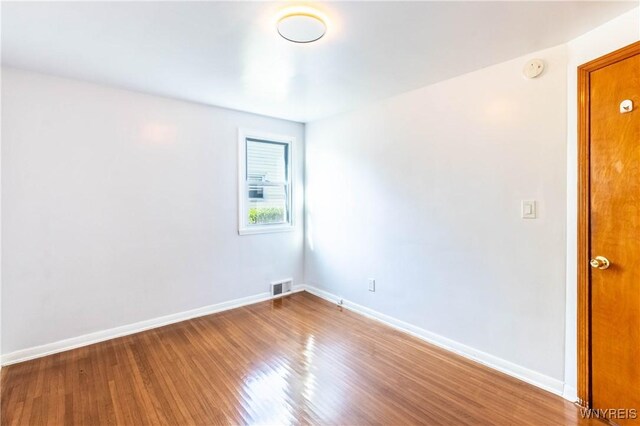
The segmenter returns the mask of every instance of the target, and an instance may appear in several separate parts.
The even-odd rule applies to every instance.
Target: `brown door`
[[[598,409],[636,409],[640,419],[640,53],[590,72],[589,77],[590,195],[591,317],[591,375],[592,407]],[[629,421],[623,418],[634,415],[630,412],[619,412],[609,414],[613,422],[625,424]]]

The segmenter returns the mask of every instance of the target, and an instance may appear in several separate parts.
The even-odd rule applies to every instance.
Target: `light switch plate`
[[[368,278],[368,290],[371,292],[375,292],[375,279],[370,278],[369,280]]]
[[[521,217],[524,219],[533,219],[537,218],[536,200],[522,200],[521,205]]]

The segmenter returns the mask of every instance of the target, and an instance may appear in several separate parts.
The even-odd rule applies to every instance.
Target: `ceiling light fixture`
[[[282,11],[277,22],[277,29],[279,34],[284,38],[289,41],[297,43],[310,43],[318,40],[326,34],[327,28],[326,18],[319,12],[314,9],[306,7],[295,7],[286,9]]]

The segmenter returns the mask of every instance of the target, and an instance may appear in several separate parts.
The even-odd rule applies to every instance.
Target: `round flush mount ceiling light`
[[[284,10],[277,22],[277,29],[279,34],[284,38],[289,41],[297,43],[310,43],[318,40],[324,36],[327,30],[326,19],[318,12],[313,9],[307,8],[295,8]]]

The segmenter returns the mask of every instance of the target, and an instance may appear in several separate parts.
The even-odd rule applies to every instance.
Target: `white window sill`
[[[272,225],[258,226],[248,227],[242,228],[238,230],[239,235],[243,235],[264,234],[269,233],[290,232],[295,230],[295,226],[288,224],[283,225]]]

